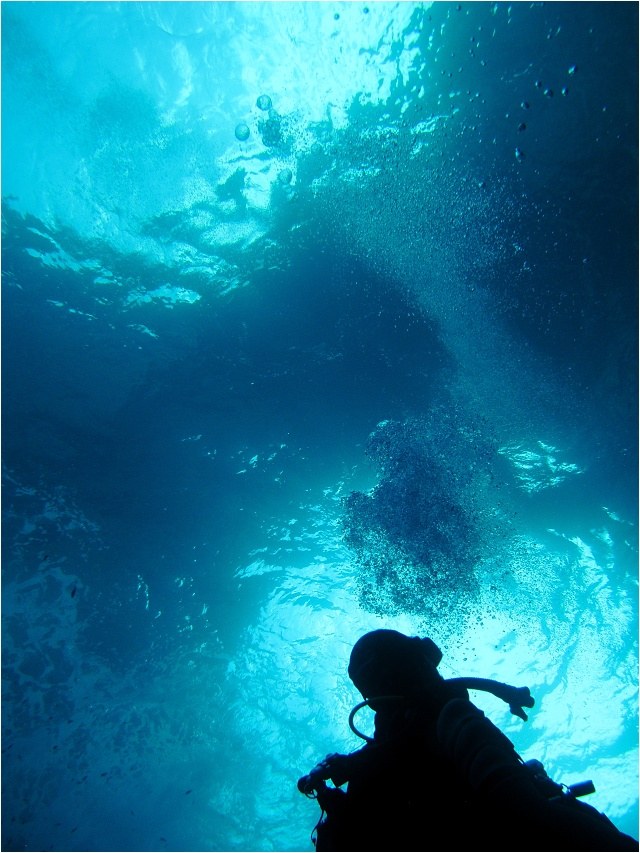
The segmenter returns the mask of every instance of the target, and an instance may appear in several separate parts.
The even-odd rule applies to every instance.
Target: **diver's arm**
[[[455,698],[443,707],[437,721],[437,736],[440,747],[479,801],[485,804],[487,819],[494,819],[503,832],[506,824],[513,828],[511,850],[595,851],[638,850],[638,842],[619,832],[608,819],[587,805],[564,797],[552,801],[542,794],[508,738],[469,701]]]

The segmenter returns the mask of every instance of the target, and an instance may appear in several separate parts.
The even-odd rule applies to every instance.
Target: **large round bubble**
[[[236,138],[240,141],[245,141],[249,138],[250,134],[250,130],[247,124],[241,121],[235,128],[235,134]]]
[[[284,168],[278,175],[278,180],[281,184],[286,185],[290,184],[293,176],[292,171],[288,168]]]
[[[272,101],[270,97],[265,94],[261,94],[258,98],[256,102],[256,106],[263,111],[267,111],[271,109],[272,105]]]

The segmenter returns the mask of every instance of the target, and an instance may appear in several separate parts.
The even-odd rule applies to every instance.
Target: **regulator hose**
[[[490,693],[507,703],[512,714],[516,715],[526,722],[528,717],[523,708],[534,708],[535,701],[528,687],[517,687],[490,679],[471,677],[461,677],[445,680],[446,683],[473,690],[477,690]],[[384,695],[380,696],[370,697],[359,703],[351,711],[349,717],[349,726],[356,736],[368,742],[373,742],[374,738],[368,736],[357,729],[354,723],[354,718],[358,711],[372,702],[408,700],[409,697],[401,695]]]

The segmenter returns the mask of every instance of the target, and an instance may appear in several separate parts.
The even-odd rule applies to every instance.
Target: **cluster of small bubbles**
[[[241,122],[236,125],[235,131],[235,135],[238,140],[242,142],[247,140],[250,135],[250,131],[248,126],[245,122]]]
[[[544,85],[540,79],[536,79],[534,84],[535,88],[540,89],[545,97],[552,98],[554,93],[552,88]],[[521,162],[524,156],[524,152],[520,148],[516,148],[514,153],[517,161]],[[568,74],[572,76],[578,71],[575,63],[568,68]],[[521,109],[530,110],[530,103],[524,99],[520,104]],[[567,96],[569,92],[568,86],[563,86],[560,91],[562,96]],[[523,121],[517,128],[518,132],[526,130],[527,126]]]
[[[279,145],[282,141],[281,118],[275,109],[270,108],[268,112],[268,119],[259,121],[259,130],[264,144],[269,147]]]
[[[536,88],[541,89],[543,94],[547,97],[553,97],[554,93],[552,89],[547,86],[543,88],[543,84],[541,80],[536,80],[534,84]],[[528,109],[530,105],[526,102],[522,102],[521,105],[524,108]]]
[[[269,119],[259,123],[259,128],[263,141],[268,145],[276,145],[280,138],[280,118],[277,113],[272,107],[272,100],[270,96],[266,94],[261,94],[256,101],[256,105],[262,112],[268,112]],[[235,128],[235,136],[241,142],[246,141],[250,136],[250,130],[246,122],[239,122]]]
[[[343,504],[342,524],[346,543],[353,553],[362,606],[374,612],[434,613],[448,611],[447,602],[455,602],[454,609],[465,603],[471,605],[479,592],[473,569],[487,548],[494,549],[497,529],[485,523],[478,511],[486,497],[483,486],[492,470],[496,452],[479,435],[471,426],[462,422],[457,413],[435,408],[424,420],[403,422],[382,421],[370,436],[365,454],[380,470],[380,483],[370,492],[351,492]]]

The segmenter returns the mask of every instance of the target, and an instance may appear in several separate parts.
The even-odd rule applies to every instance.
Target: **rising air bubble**
[[[261,94],[258,98],[256,102],[256,106],[263,111],[267,111],[271,109],[272,105],[272,101],[270,97],[265,94]]]
[[[235,129],[235,134],[236,138],[240,141],[246,141],[250,135],[250,131],[248,126],[245,122],[240,122]]]

